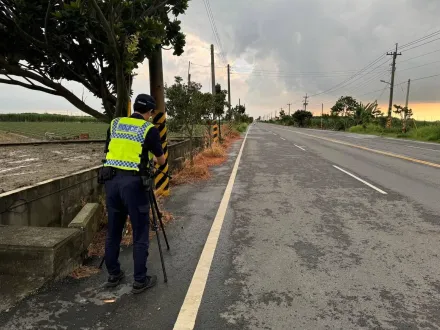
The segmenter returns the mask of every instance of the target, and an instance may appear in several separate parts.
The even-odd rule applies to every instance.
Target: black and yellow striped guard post
[[[214,123],[213,130],[213,141],[214,143],[218,143],[219,141],[219,128],[217,123]]]
[[[158,195],[169,196],[169,179],[168,174],[169,170],[168,161],[168,145],[167,138],[166,115],[164,112],[157,112],[154,114],[153,123],[157,128],[160,134],[161,141],[166,161],[164,165],[156,165],[156,168],[160,171],[155,178],[155,183],[156,191]]]

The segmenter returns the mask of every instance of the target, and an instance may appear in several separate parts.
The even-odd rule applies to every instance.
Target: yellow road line
[[[327,138],[291,130],[281,129],[282,130],[290,131],[290,132],[311,137],[316,138],[335,143],[352,147],[372,152],[379,154],[388,156],[409,161],[437,168],[440,168],[440,164],[429,162],[406,156],[389,152],[384,151],[370,148],[346,142],[340,140],[336,140],[331,138]]]

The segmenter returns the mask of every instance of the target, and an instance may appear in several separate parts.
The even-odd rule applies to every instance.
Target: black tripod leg
[[[101,259],[101,261],[98,268],[101,269],[102,269],[102,267],[104,263],[105,259],[105,254]]]
[[[152,206],[152,210],[153,224],[154,230],[156,234],[159,250],[162,267],[164,278],[164,280],[165,284],[168,280],[167,281],[167,276],[165,266],[163,255],[160,238],[159,232],[159,228],[157,222],[157,216],[155,211],[154,210],[153,205],[150,206]],[[151,192],[149,198],[150,196],[150,203],[154,203],[154,194],[155,193]],[[153,194],[153,198],[152,196]]]
[[[154,193],[152,193],[152,196],[154,204],[152,205],[154,206],[152,209],[154,213],[154,208],[156,211],[158,216],[161,229],[163,233],[167,248],[167,250],[170,250],[170,248],[167,237],[164,225],[162,218],[162,214],[158,206],[157,201],[155,197]]]

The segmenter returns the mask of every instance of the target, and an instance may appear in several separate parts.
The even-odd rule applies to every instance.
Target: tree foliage
[[[225,108],[228,104],[226,100],[227,100],[227,90],[222,90],[220,84],[216,84],[216,92],[213,99],[213,116],[219,118],[220,118],[224,115],[225,111],[224,110]]]
[[[361,102],[357,105],[353,114],[353,118],[355,123],[355,125],[363,125],[364,127],[368,124],[375,118],[377,118],[383,115],[383,114],[379,108],[377,103],[376,101],[372,103],[368,103],[365,105]]]
[[[408,108],[409,107],[403,107],[399,105],[394,105],[395,111],[394,109],[394,113],[398,114],[401,116],[402,124],[402,132],[405,133],[406,133],[407,129],[407,120],[411,118],[413,115],[413,110]]]
[[[201,92],[202,85],[195,82],[190,82],[190,84],[184,84],[182,77],[175,77],[175,83],[170,86],[165,86],[165,92],[167,112],[179,130],[183,130],[190,140],[190,149],[192,149],[194,134],[196,125],[200,124],[210,111],[212,104],[212,94]],[[193,160],[191,151],[191,163]]]
[[[0,75],[0,83],[15,85],[63,97],[77,108],[94,117],[105,120],[124,114],[131,91],[131,83],[134,70],[157,49],[162,46],[173,48],[175,55],[182,55],[186,36],[181,32],[180,21],[176,18],[185,12],[189,0],[74,0],[61,1],[53,0],[0,0]],[[94,95],[102,100],[104,114],[88,106],[81,98],[74,94],[63,85],[63,81],[73,81],[80,84]]]
[[[313,117],[313,114],[311,112],[304,110],[296,110],[292,115],[292,117],[294,121],[299,127],[303,127],[307,126],[308,121]]]
[[[331,114],[334,116],[344,116],[344,117],[353,115],[353,113],[358,105],[358,103],[353,97],[349,96],[344,96],[346,97],[341,97],[331,109]]]

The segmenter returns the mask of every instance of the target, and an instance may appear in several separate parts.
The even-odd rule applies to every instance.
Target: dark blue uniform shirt
[[[156,157],[160,157],[164,154],[161,143],[160,136],[159,132],[156,127],[149,128],[149,130],[145,138],[143,147],[142,156],[148,159],[148,152],[150,152],[156,156]],[[105,148],[105,152],[107,152],[110,141],[110,127],[107,132],[107,139]],[[135,112],[131,116],[131,118],[144,119],[141,114]]]

